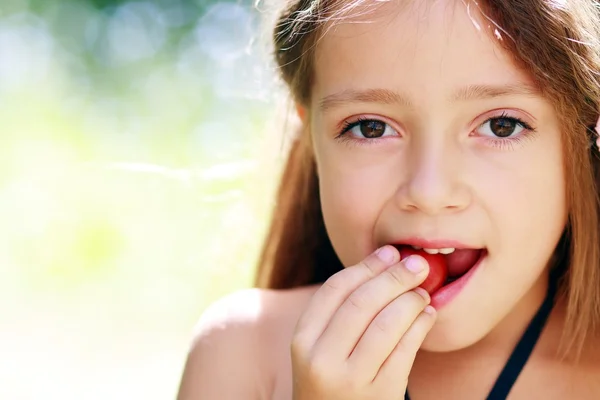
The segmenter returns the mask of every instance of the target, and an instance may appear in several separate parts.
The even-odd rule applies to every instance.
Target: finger
[[[366,282],[351,293],[335,313],[316,345],[314,350],[317,354],[321,351],[326,352],[330,358],[334,360],[347,359],[370,324],[379,312],[397,297],[406,292],[415,288],[424,281],[428,273],[428,264],[422,256],[412,255],[399,263],[387,269],[374,278]]]
[[[430,296],[424,289],[416,287],[413,291],[408,291],[394,300],[379,313],[371,323],[359,341],[349,358],[348,363],[350,370],[354,372],[356,376],[363,376],[368,379],[369,384],[374,379],[382,365],[392,352],[403,336],[430,302]]]
[[[399,341],[390,355],[382,365],[373,383],[375,385],[388,386],[393,383],[397,386],[399,377],[403,379],[407,380],[411,370],[417,353],[428,333],[431,329],[436,319],[436,311],[433,307],[428,305],[418,316]]]
[[[307,307],[297,323],[295,339],[303,347],[307,346],[311,348],[327,326],[333,314],[353,291],[362,284],[380,273],[390,266],[396,264],[400,258],[398,250],[392,246],[387,245],[381,248],[367,257],[357,265],[346,268],[328,279],[313,295]]]

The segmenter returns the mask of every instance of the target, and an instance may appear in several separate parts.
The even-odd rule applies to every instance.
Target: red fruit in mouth
[[[422,250],[418,250],[408,246],[399,246],[399,251],[402,259],[403,259],[411,255],[418,255],[423,257],[427,262],[429,266],[429,273],[426,279],[419,287],[423,288],[430,294],[432,294],[444,285],[448,277],[448,267],[444,255],[440,254],[429,254]]]

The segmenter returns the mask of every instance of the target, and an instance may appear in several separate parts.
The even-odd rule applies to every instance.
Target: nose
[[[397,193],[398,204],[401,209],[412,212],[417,211],[430,215],[438,215],[444,213],[452,213],[465,209],[471,203],[471,194],[465,179],[465,175],[460,164],[464,164],[464,156],[458,151],[453,151],[439,142],[437,144],[412,148],[404,165],[407,171]]]

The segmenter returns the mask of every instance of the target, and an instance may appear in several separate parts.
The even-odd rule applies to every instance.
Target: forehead
[[[505,85],[534,84],[526,73],[518,68],[499,43],[503,40],[511,40],[506,34],[481,12],[473,2],[448,0],[428,1],[393,0],[385,2],[365,2],[351,11],[352,15],[329,25],[317,45],[315,56],[315,85],[313,89],[313,100],[344,90],[379,88],[398,89],[407,94],[416,102],[430,102],[435,97],[448,97],[459,88],[471,85]]]

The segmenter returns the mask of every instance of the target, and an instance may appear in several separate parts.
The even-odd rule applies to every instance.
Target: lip
[[[434,240],[430,239],[425,239],[416,237],[413,237],[394,241],[392,244],[395,245],[408,245],[415,246],[423,248],[432,249],[448,248],[463,249],[480,249],[484,247],[473,246],[465,244],[457,240],[437,239]]]
[[[452,301],[462,290],[478,269],[482,263],[488,256],[488,252],[484,250],[476,263],[461,277],[447,285],[446,285],[439,289],[431,295],[431,304],[437,311]]]

